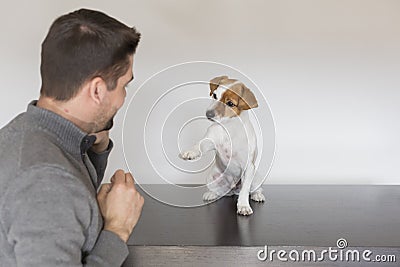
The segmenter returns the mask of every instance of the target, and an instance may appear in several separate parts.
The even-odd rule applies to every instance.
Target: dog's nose
[[[215,115],[215,114],[214,110],[210,110],[206,111],[206,117],[209,119],[214,117]]]

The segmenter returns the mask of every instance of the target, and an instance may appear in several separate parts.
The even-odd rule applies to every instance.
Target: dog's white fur
[[[214,118],[213,123],[207,130],[205,137],[190,149],[181,153],[180,157],[186,160],[191,160],[199,158],[204,153],[214,150],[216,151],[215,161],[210,174],[207,180],[208,192],[204,193],[203,198],[204,201],[213,201],[225,195],[238,194],[237,213],[243,215],[249,215],[253,213],[249,203],[249,193],[252,200],[259,202],[265,201],[261,186],[262,182],[261,178],[256,174],[255,163],[257,155],[257,138],[252,124],[249,118],[248,110],[242,110],[239,116]],[[220,99],[224,92],[236,84],[241,83],[235,80],[233,83],[221,85],[213,92],[217,95],[217,99]],[[208,111],[216,109],[218,105],[225,105],[216,100],[208,109]]]

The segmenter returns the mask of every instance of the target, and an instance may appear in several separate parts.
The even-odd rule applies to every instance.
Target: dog
[[[252,200],[258,202],[265,202],[265,196],[263,195],[261,186],[262,182],[261,177],[256,175],[255,163],[257,156],[257,140],[254,128],[249,118],[248,110],[258,107],[258,103],[254,93],[241,82],[235,79],[231,79],[226,76],[220,76],[212,79],[209,84],[210,88],[210,95],[214,101],[206,111],[206,117],[213,122],[206,132],[205,137],[196,144],[190,149],[180,153],[180,157],[185,160],[195,160],[201,157],[202,153],[210,151],[216,151],[215,161],[212,166],[210,174],[207,179],[208,192],[204,193],[203,198],[204,201],[212,201],[224,196],[238,195],[237,208],[237,213],[241,215],[251,215],[253,211],[249,203],[249,193]]]

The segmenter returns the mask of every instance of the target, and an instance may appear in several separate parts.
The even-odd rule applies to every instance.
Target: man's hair
[[[84,83],[96,77],[101,77],[106,83],[108,91],[115,89],[119,77],[123,76],[127,72],[130,63],[129,56],[134,54],[140,39],[140,33],[135,28],[131,28],[101,12],[85,9],[81,9],[62,16],[55,20],[50,28],[46,37],[42,44],[41,61],[41,66],[40,70],[42,80],[41,95],[53,98],[57,100],[64,101],[68,100],[74,97]]]

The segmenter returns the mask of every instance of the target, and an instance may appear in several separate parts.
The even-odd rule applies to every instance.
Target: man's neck
[[[81,104],[79,110],[76,109],[76,103],[70,102],[74,100],[65,102],[63,101],[58,101],[51,98],[47,97],[40,96],[40,97],[37,103],[37,107],[49,110],[70,121],[73,123],[83,131],[87,133],[92,133],[94,127],[93,123],[86,122],[86,120],[91,121],[83,117],[87,114],[82,113],[82,106]]]

